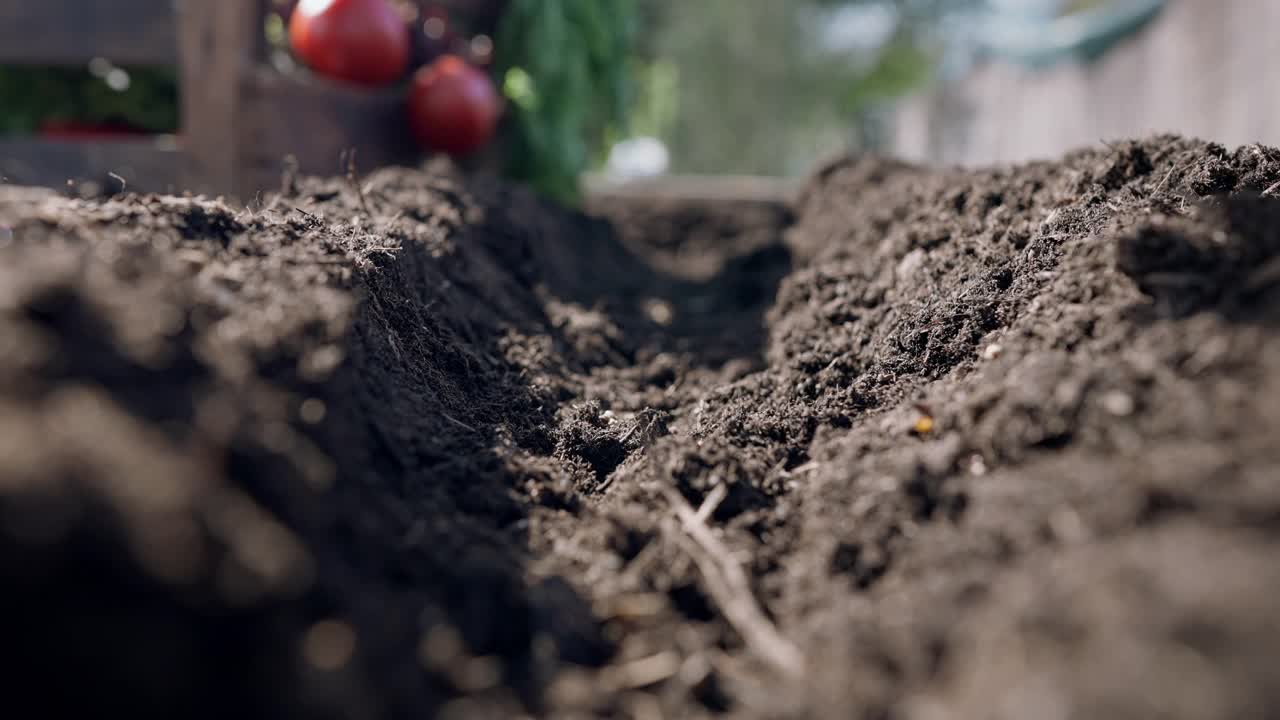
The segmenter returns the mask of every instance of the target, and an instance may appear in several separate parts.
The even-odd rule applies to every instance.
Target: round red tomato
[[[414,76],[408,96],[408,109],[411,128],[418,142],[426,148],[458,156],[469,154],[486,144],[493,134],[501,112],[501,99],[488,75],[455,55],[445,55],[418,71]]]
[[[408,67],[410,52],[410,38],[405,19],[385,0],[301,0],[292,13],[289,25],[290,45],[301,60],[316,72],[336,79],[367,86],[385,85],[402,78]]]

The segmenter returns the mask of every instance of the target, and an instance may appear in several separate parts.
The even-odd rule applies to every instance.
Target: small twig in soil
[[[617,474],[616,472],[612,472],[595,488],[594,492],[598,494],[607,490],[612,484]]]
[[[1280,189],[1280,181],[1266,188],[1261,194],[1262,197],[1268,197]]]
[[[386,219],[382,233],[385,235],[390,233],[394,228],[396,222],[405,216],[405,210],[399,210],[389,218]]]
[[[780,633],[756,602],[745,571],[700,517],[678,492],[667,489],[668,500],[685,532],[675,537],[698,568],[710,596],[720,608],[724,616],[754,652],[779,671],[794,679],[803,676],[805,662],[801,651]]]
[[[297,196],[299,192],[298,179],[300,170],[300,166],[296,156],[288,155],[283,159],[282,166],[281,183],[279,193],[272,199],[268,208],[272,209],[284,198],[292,198]]]
[[[714,486],[712,490],[706,496],[696,512],[696,516],[699,521],[705,523],[711,516],[723,501],[727,495],[726,486],[722,483]]]
[[[623,571],[621,579],[625,586],[632,586],[639,583],[641,576],[648,572],[649,568],[658,558],[661,552],[661,543],[655,542],[648,542],[640,552],[628,562]]]
[[[624,664],[606,669],[602,675],[602,681],[605,685],[618,689],[633,689],[653,685],[675,675],[680,670],[681,658],[675,651],[666,650],[651,656],[631,661]]]
[[[640,427],[640,422],[637,420],[623,435],[618,441],[625,446],[627,443]]]
[[[362,210],[367,217],[372,221],[372,214],[367,203],[364,191],[360,184],[359,179],[356,162],[356,148],[344,152],[346,171],[346,179],[356,194]]]
[[[441,416],[447,420],[457,425],[474,433],[478,434],[478,431],[473,427],[453,417],[446,413],[441,412]]]
[[[388,324],[387,342],[395,357],[397,362],[403,362],[403,358],[399,347],[394,335],[391,332]]]
[[[1155,189],[1152,194],[1152,196],[1157,195],[1162,191],[1167,184],[1175,170],[1178,168],[1174,167],[1171,167],[1162,180]]]
[[[800,475],[815,471],[821,466],[819,462],[812,460],[789,470],[784,468],[779,471],[783,477],[788,477],[796,475]]]

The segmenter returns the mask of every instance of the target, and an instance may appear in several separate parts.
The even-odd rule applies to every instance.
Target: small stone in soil
[[[1128,394],[1121,391],[1113,391],[1105,394],[1102,399],[1102,404],[1108,413],[1118,417],[1127,417],[1133,413],[1135,409],[1135,403],[1133,398]]]

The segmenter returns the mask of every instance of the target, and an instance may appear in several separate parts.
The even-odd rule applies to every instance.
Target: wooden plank
[[[963,84],[947,90],[947,103],[941,114],[935,121],[942,121],[937,136],[945,150],[941,161],[948,164],[988,164],[997,162],[1007,148],[1009,138],[1017,129],[1021,120],[1018,116],[1020,105],[1012,101],[1006,103],[1005,98],[1013,98],[1017,91],[1017,68],[988,60],[983,63]],[[973,148],[982,148],[985,154],[974,156]]]
[[[176,0],[178,30],[181,53],[181,93],[184,151],[188,154],[187,168],[190,173],[185,186],[193,192],[244,199],[241,170],[241,147],[243,143],[243,116],[251,110],[244,102],[245,76],[261,51],[264,0]]]
[[[785,177],[716,175],[672,175],[623,181],[613,181],[599,175],[587,175],[583,180],[584,190],[589,197],[606,200],[636,198],[707,201],[734,201],[768,203],[791,203],[798,195],[804,181]]]
[[[39,0],[35,2],[4,0],[0,5],[0,63],[32,65],[74,65],[86,63],[96,57],[104,57],[119,65],[173,65],[178,57],[172,0]],[[208,5],[222,5],[220,1]]]
[[[1256,113],[1258,113],[1256,139],[1280,147],[1280,92],[1276,92],[1275,88],[1280,87],[1280,68],[1277,68],[1274,58],[1280,56],[1280,38],[1274,33],[1262,33],[1254,30],[1261,39],[1257,41],[1266,48],[1265,60],[1255,73],[1256,79],[1262,86],[1271,89],[1259,96]],[[1280,3],[1267,2],[1258,18],[1263,27],[1274,28],[1280,20]]]
[[[1215,3],[1201,3],[1174,5],[1189,11],[1184,20],[1170,25],[1186,48],[1181,58],[1181,68],[1174,66],[1158,76],[1164,95],[1180,98],[1176,117],[1186,117],[1176,128],[1185,134],[1216,142],[1229,143],[1223,132],[1220,112],[1226,103],[1228,88],[1224,61],[1234,40],[1226,35],[1225,20],[1229,11]]]
[[[342,173],[340,159],[345,151],[355,148],[358,168],[363,173],[386,165],[415,165],[422,156],[409,132],[401,92],[397,90],[371,90],[354,88],[306,75],[286,75],[268,67],[259,67],[252,72],[245,87],[245,105],[243,145],[246,196],[278,189],[285,156],[295,156],[301,173],[330,176]]]
[[[1150,35],[1159,30],[1159,19],[1156,24],[1144,29],[1139,35],[1127,39],[1097,62],[1090,64],[1087,69],[1089,88],[1085,106],[1093,115],[1095,141],[1111,141],[1126,137],[1150,134],[1156,128],[1148,111],[1151,104],[1148,98],[1155,92],[1151,82],[1152,69],[1149,65],[1147,50]]]
[[[119,181],[109,176],[111,172],[124,179],[129,191],[168,192],[180,190],[183,176],[183,159],[171,141],[147,139],[98,142],[65,142],[35,139],[0,139],[0,178],[7,184],[56,188],[66,188],[69,180],[77,184],[96,183],[105,189],[118,189]]]
[[[1226,66],[1227,100],[1220,109],[1225,137],[1231,146],[1261,142],[1280,143],[1280,121],[1275,113],[1280,107],[1280,102],[1273,107],[1271,103],[1280,93],[1273,92],[1280,77],[1275,61],[1280,48],[1276,33],[1270,31],[1280,19],[1280,5],[1271,0],[1239,0],[1223,5],[1222,12],[1229,13],[1224,30],[1230,50]]]
[[[1159,132],[1174,132],[1214,140],[1229,146],[1255,142],[1280,145],[1280,94],[1272,92],[1280,73],[1272,59],[1280,52],[1280,39],[1272,29],[1280,18],[1280,4],[1273,0],[1234,0],[1228,4],[1200,0],[1170,0],[1157,19],[1082,71],[1064,65],[1033,73],[999,62],[981,66],[955,86],[934,91],[932,97],[944,100],[926,108],[930,137],[943,139],[933,148],[922,149],[918,136],[900,135],[904,152],[933,161],[981,164],[1057,155],[1080,145]],[[967,127],[968,131],[954,138],[947,134]]]

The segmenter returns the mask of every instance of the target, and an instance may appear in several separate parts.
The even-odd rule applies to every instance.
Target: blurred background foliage
[[[949,11],[973,2],[951,0],[642,0],[635,66],[637,93],[630,124],[634,133],[659,138],[668,150],[671,172],[778,175],[803,175],[824,156],[850,149],[879,147],[893,100],[929,82],[940,60],[940,26]]]
[[[801,175],[830,153],[880,146],[893,99],[927,84],[940,67],[940,28],[949,12],[983,0],[510,0],[495,37],[495,78],[516,109],[508,138],[507,173],[566,200],[577,192],[572,179],[585,168],[602,169],[616,141],[642,137],[665,149],[665,170],[674,173]],[[173,132],[179,125],[176,82],[170,70],[113,68],[109,63],[95,68],[0,68],[0,133],[29,133],[47,119],[122,123],[152,132]]]
[[[579,175],[600,162],[603,152],[615,139],[628,133],[628,110],[632,99],[631,56],[635,38],[636,0],[509,0],[501,17],[494,40],[495,75],[511,105],[507,126],[505,171],[509,177],[529,183],[551,197],[567,201],[577,200]]]

